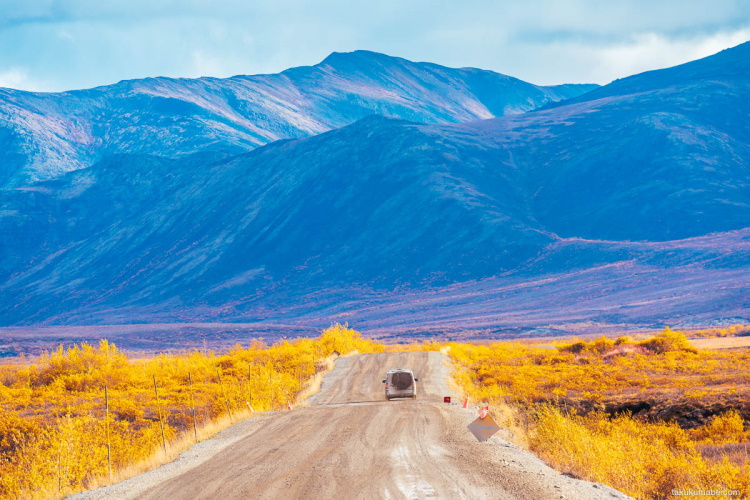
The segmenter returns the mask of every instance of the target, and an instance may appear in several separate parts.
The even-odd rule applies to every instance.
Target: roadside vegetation
[[[450,344],[449,353],[457,369],[455,379],[474,401],[487,401],[493,406],[500,425],[512,430],[511,438],[530,449],[558,470],[580,478],[605,483],[639,499],[671,499],[674,491],[740,491],[731,498],[750,498],[750,432],[746,423],[750,418],[750,351],[707,351],[694,349],[683,333],[667,330],[649,339],[635,342],[625,337],[614,340],[603,337],[595,340],[560,343],[552,349],[542,349],[511,342],[500,342],[487,345]]]
[[[689,334],[692,337],[714,338],[729,337],[745,337],[750,336],[750,325],[744,324],[736,324],[724,327],[718,327],[707,329],[690,331]]]
[[[334,325],[315,340],[304,339],[267,346],[255,340],[247,349],[238,346],[227,354],[217,355],[211,352],[196,352],[180,355],[162,355],[146,360],[130,359],[112,344],[102,340],[97,347],[85,344],[45,354],[33,362],[0,365],[0,498],[55,498],[131,476],[171,459],[194,442],[208,437],[255,412],[284,409],[297,401],[331,364],[330,360],[339,353],[383,351],[383,346],[367,340],[345,325]]]
[[[474,403],[488,402],[496,419],[506,430],[504,436],[534,452],[559,471],[584,479],[602,482],[640,499],[670,499],[674,490],[741,491],[731,498],[750,498],[750,350],[698,350],[681,333],[668,330],[644,340],[616,339],[573,340],[542,348],[515,342],[498,342],[487,345],[431,342],[388,346],[367,340],[346,325],[334,325],[315,339],[300,339],[269,346],[257,341],[221,355],[205,351],[132,360],[108,342],[62,348],[32,361],[0,364],[0,498],[58,498],[135,475],[173,459],[189,446],[256,412],[287,409],[313,392],[336,356],[356,352],[440,350],[453,358],[455,381]],[[705,331],[703,337],[743,335],[740,327],[727,331]]]

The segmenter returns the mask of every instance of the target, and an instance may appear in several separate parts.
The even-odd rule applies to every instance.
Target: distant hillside
[[[487,121],[478,127],[484,134],[491,133],[499,144],[513,148],[515,163],[524,167],[533,190],[534,211],[540,223],[557,235],[593,239],[666,241],[750,227],[750,91],[750,42],[707,58],[672,68],[650,72],[623,79],[572,100],[569,104],[519,117]]]
[[[351,53],[334,53],[318,65],[291,69],[275,75],[238,76],[226,79],[209,78],[191,79],[153,78],[121,82],[110,86],[60,93],[37,93],[0,89],[0,187],[25,185],[30,181],[52,179],[66,172],[86,167],[111,154],[149,154],[175,159],[206,150],[239,153],[277,140],[304,137],[347,125],[373,113],[425,123],[453,123],[524,112],[558,100],[579,95],[596,87],[591,85],[536,86],[505,75],[471,68],[453,69],[427,63],[417,63],[372,52],[358,51]]]
[[[310,138],[278,142],[227,159],[223,154],[201,153],[174,159],[135,154],[108,156],[92,167],[2,194],[0,233],[15,235],[1,250],[0,320],[6,324],[230,320],[297,323],[324,326],[332,320],[364,322],[364,327],[432,333],[469,327],[495,332],[533,327],[556,332],[562,325],[652,323],[698,318],[704,321],[750,314],[748,229],[750,225],[750,74],[726,69],[744,63],[748,44],[691,64],[623,79],[566,105],[501,118],[450,125],[422,124],[374,116]]]

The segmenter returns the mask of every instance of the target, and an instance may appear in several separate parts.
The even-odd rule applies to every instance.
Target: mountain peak
[[[0,187],[24,185],[30,181],[50,179],[69,171],[84,168],[113,153],[144,153],[175,159],[203,150],[249,150],[278,140],[305,137],[348,125],[369,115],[378,114],[422,123],[456,123],[525,112],[584,91],[576,88],[568,95],[490,72],[479,73],[414,62],[368,50],[358,50],[351,52],[334,52],[318,65],[292,68],[280,74],[198,79],[153,78],[127,81],[86,91],[42,94],[0,92],[0,166]]]
[[[360,65],[364,64],[369,65],[375,63],[383,65],[387,65],[397,63],[411,63],[408,60],[373,51],[365,50],[357,50],[349,52],[332,52],[322,61],[315,67],[327,66],[332,66],[337,68],[342,67],[350,67],[354,65]]]

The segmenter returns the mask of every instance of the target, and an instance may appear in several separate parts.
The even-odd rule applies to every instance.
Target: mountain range
[[[2,100],[6,120],[19,120],[13,105],[41,118],[24,122],[31,132],[14,136],[1,162],[6,187],[0,193],[0,297],[0,323],[7,325],[235,322],[319,327],[342,320],[377,335],[455,335],[471,330],[480,338],[517,332],[548,333],[677,324],[708,324],[750,317],[750,124],[750,42],[698,61],[619,80],[605,86],[538,87],[504,76],[472,69],[453,70],[370,53],[334,54],[318,65],[270,76],[190,80],[153,79],[79,92],[37,95],[8,90]],[[42,124],[47,119],[80,126],[61,134]]]
[[[280,74],[192,79],[153,78],[120,82],[114,85],[61,93],[34,93],[0,88],[0,186],[16,187],[34,181],[51,179],[70,171],[88,167],[112,154],[148,154],[168,158],[180,158],[197,152],[220,151],[237,154],[278,140],[306,137],[350,124],[369,115],[376,114],[427,123],[454,123],[520,113],[591,90],[595,85],[536,86],[502,74],[472,68],[454,69],[427,63],[417,63],[368,51],[334,53],[316,66],[292,68]]]

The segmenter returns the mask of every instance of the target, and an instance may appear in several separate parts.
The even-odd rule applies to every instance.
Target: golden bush
[[[646,422],[625,414],[611,416],[596,409],[627,394],[685,395],[702,391],[704,396],[730,393],[734,388],[747,386],[750,381],[750,354],[746,351],[698,351],[691,346],[684,333],[667,330],[652,338],[638,343],[624,336],[614,341],[602,337],[591,341],[577,340],[557,345],[554,349],[533,347],[512,342],[499,342],[486,345],[450,344],[448,351],[456,369],[454,378],[473,400],[491,402],[502,415],[514,415],[511,422],[503,422],[524,434],[517,441],[523,443],[558,470],[586,479],[606,483],[637,498],[648,499],[672,498],[672,490],[738,490],[750,496],[750,466],[747,461],[747,448],[750,435],[740,413],[735,410],[716,416],[707,424],[692,430],[682,429],[674,422]],[[577,414],[570,402],[594,410],[584,414]],[[737,461],[737,447],[743,446],[745,455]]]
[[[182,432],[191,431],[193,426],[204,426],[230,412],[237,413],[251,405],[257,411],[282,409],[304,389],[306,382],[324,367],[322,360],[336,351],[340,353],[383,351],[383,346],[365,339],[346,325],[335,324],[314,340],[301,339],[269,346],[254,340],[246,349],[239,346],[222,355],[198,352],[176,355],[162,355],[146,360],[132,360],[104,339],[96,346],[85,344],[59,349],[42,356],[34,363],[0,364],[0,498],[44,498],[58,496],[85,489],[108,474],[107,447],[109,443],[113,471],[122,470],[161,451],[163,432],[167,447]],[[105,386],[109,397],[109,414],[105,406]]]

